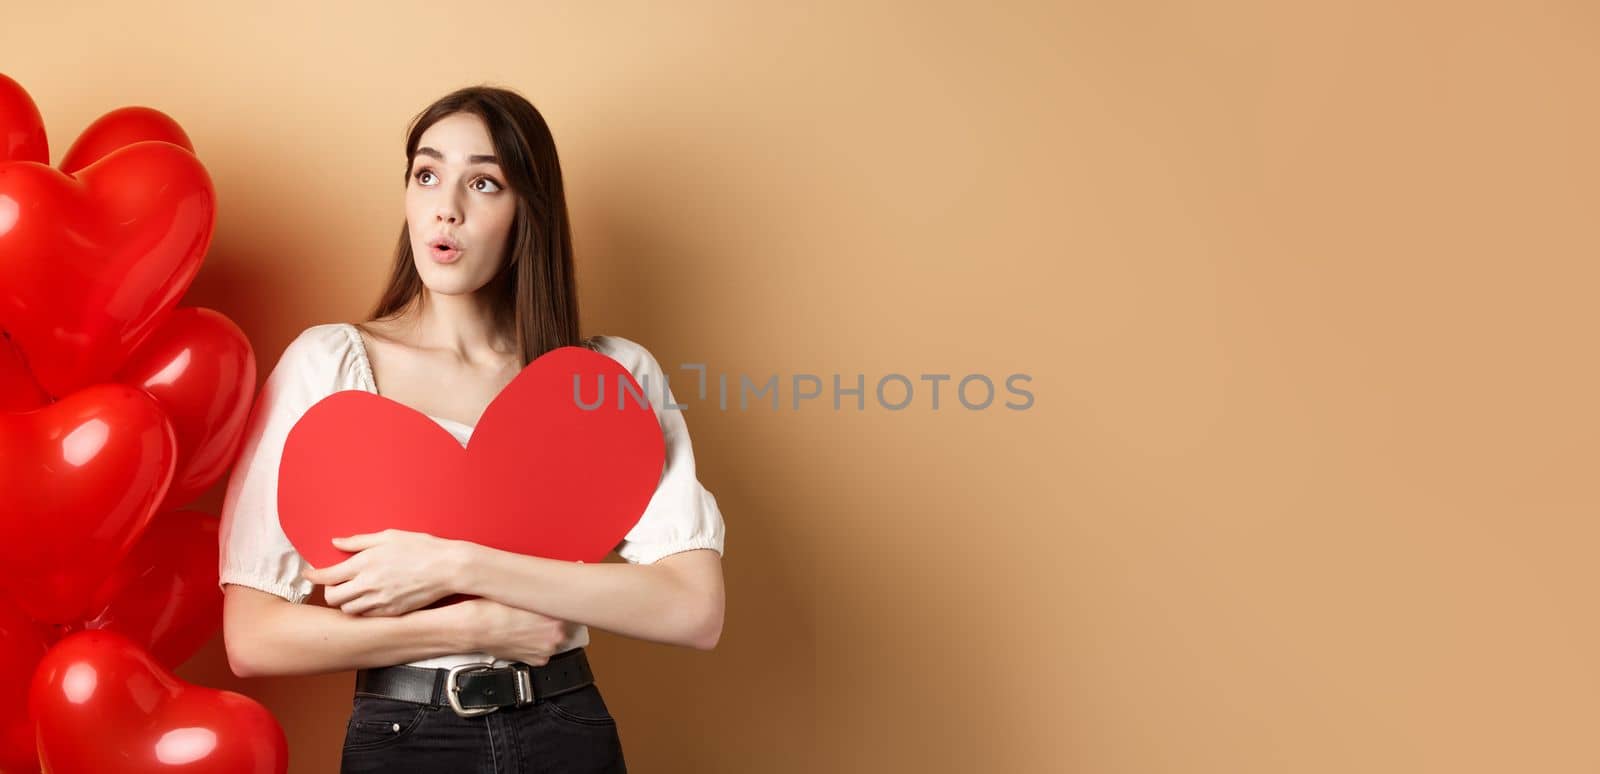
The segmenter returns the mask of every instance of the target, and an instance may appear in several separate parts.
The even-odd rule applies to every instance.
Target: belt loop
[[[444,696],[449,670],[441,668],[435,670],[435,677],[432,696],[430,700],[430,706],[436,708],[444,706],[446,701]]]
[[[518,706],[535,703],[537,699],[532,678],[531,666],[516,663],[513,668],[517,680],[518,700]]]

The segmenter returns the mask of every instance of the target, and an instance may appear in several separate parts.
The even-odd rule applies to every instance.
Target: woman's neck
[[[462,362],[487,364],[502,361],[511,351],[511,345],[495,327],[492,311],[476,294],[449,295],[439,294],[424,288],[425,299],[408,309],[405,327],[414,346],[454,353]]]

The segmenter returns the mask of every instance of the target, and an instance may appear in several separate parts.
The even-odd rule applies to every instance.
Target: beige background
[[[252,335],[264,373],[294,334],[312,323],[356,319],[374,299],[400,221],[404,123],[435,96],[480,80],[519,89],[545,113],[559,142],[575,220],[585,329],[639,339],[668,367],[705,361],[714,375],[866,374],[1032,374],[1033,409],[965,411],[945,391],[935,412],[924,390],[907,410],[832,411],[831,400],[777,413],[690,401],[688,419],[704,478],[729,521],[727,626],[710,654],[596,634],[592,651],[634,769],[643,772],[1504,772],[1600,770],[1600,623],[1594,611],[1597,494],[1596,235],[1600,13],[1576,1],[1517,3],[1047,3],[994,6],[875,2],[818,5],[717,3],[207,4],[28,3],[6,8],[0,64],[33,93],[48,119],[56,161],[94,116],[129,103],[164,109],[188,128],[221,193],[218,237],[186,303],[222,309]],[[188,680],[255,695],[279,715],[292,740],[294,773],[334,770],[352,676],[237,681],[215,641],[181,671]]]

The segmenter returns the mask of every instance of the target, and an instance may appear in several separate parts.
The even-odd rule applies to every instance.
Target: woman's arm
[[[595,627],[634,638],[709,650],[719,641],[724,615],[724,589],[720,553],[713,549],[693,549],[670,554],[650,564],[586,564],[518,554],[462,540],[446,539],[424,533],[390,529],[380,532],[333,539],[335,547],[356,553],[339,564],[304,571],[301,576],[323,587],[327,604],[348,616],[374,618],[405,614],[455,592],[484,598],[509,607]]]
[[[310,604],[295,604],[273,594],[232,583],[226,585],[223,618],[224,644],[231,670],[239,677],[318,674],[403,663],[424,658],[473,651],[470,627],[458,622],[463,611],[446,606],[393,617],[350,617],[338,610]]]
[[[310,675],[369,667],[380,667],[461,652],[487,652],[491,656],[538,665],[546,664],[556,649],[571,638],[571,627],[564,621],[484,598],[387,617],[360,617],[310,604],[294,604],[284,598],[241,585],[228,584],[222,607],[222,634],[230,666],[237,676]]]
[[[281,674],[315,674],[403,663],[429,657],[470,652],[542,666],[573,633],[567,622],[481,597],[430,609],[417,610],[400,616],[358,617],[325,607],[291,603],[286,599],[239,584],[226,584],[224,618],[225,645],[232,670],[241,677]]]
[[[243,585],[227,584],[222,601],[222,646],[227,649],[227,663],[237,676],[311,675],[387,665],[474,650],[469,628],[460,621],[462,611],[445,606],[392,617],[358,617],[314,604],[294,604],[284,598]]]
[[[706,650],[714,648],[720,637],[723,622],[725,597],[720,555],[712,549],[698,549],[672,554],[652,564],[581,564],[512,553],[468,542],[457,542],[452,549],[463,553],[458,559],[461,569],[458,591],[560,619],[573,621],[630,637]]]
[[[636,638],[710,651],[721,636],[725,597],[720,555],[715,549],[694,549],[670,554],[650,564],[586,564],[517,554],[462,540],[445,539],[423,533],[391,529],[380,532],[333,539],[336,547],[356,553],[336,566],[306,570],[301,576],[325,588],[326,602],[346,615],[358,617],[389,617],[415,610],[452,593],[467,594],[557,619],[588,625]]]

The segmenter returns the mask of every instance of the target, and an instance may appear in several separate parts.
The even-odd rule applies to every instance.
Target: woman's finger
[[[375,594],[363,593],[345,602],[340,608],[347,614],[352,615],[362,615],[368,610],[378,607],[380,603]]]

